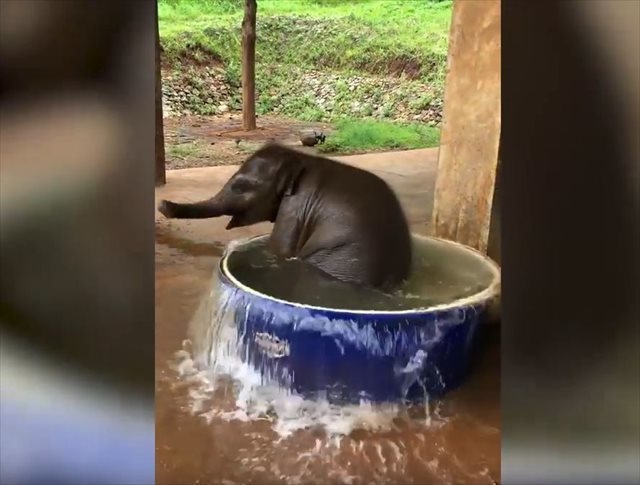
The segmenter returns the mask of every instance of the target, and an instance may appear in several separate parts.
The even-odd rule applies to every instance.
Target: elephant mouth
[[[272,213],[266,214],[262,212],[257,213],[255,212],[238,212],[232,215],[232,216],[226,227],[227,230],[239,227],[249,226],[255,224],[267,221],[271,222],[275,221],[277,214],[277,210]]]
[[[245,225],[242,220],[242,217],[238,215],[234,215],[228,223],[226,227],[226,231],[227,230]]]
[[[228,223],[226,227],[227,230],[239,227],[247,226],[261,222],[266,219],[254,216],[250,214],[242,213],[244,214],[237,214],[233,215],[231,219]]]

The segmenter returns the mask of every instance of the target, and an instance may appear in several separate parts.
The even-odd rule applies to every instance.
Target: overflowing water
[[[182,376],[200,382],[200,388],[192,393],[192,409],[209,421],[214,417],[244,421],[257,420],[266,420],[272,423],[273,430],[282,438],[288,437],[296,431],[316,426],[321,428],[333,437],[348,434],[359,425],[367,429],[388,429],[392,422],[399,414],[399,405],[375,406],[366,402],[349,406],[339,406],[331,404],[325,399],[305,399],[267,379],[243,359],[236,324],[236,291],[222,288],[214,283],[208,298],[204,299],[192,323],[190,334],[191,339],[183,343],[184,348],[176,353],[175,370]],[[223,407],[205,410],[205,404],[215,393],[217,389],[232,393],[235,400],[233,408]]]
[[[220,286],[214,277],[190,325],[189,336],[171,363],[186,389],[187,411],[224,441],[217,452],[211,451],[211,460],[216,466],[207,476],[217,483],[493,483],[499,475],[499,431],[497,417],[491,412],[487,415],[483,397],[479,399],[475,410],[467,397],[430,400],[419,406],[405,406],[401,404],[374,404],[365,401],[350,405],[335,405],[319,396],[315,399],[306,399],[267,380],[249,364],[242,354],[236,325],[238,320],[235,291]],[[285,298],[291,286],[283,285],[280,277],[292,271],[299,272],[312,289],[309,294],[320,291],[324,299],[309,301],[322,306],[378,304],[388,309],[423,306],[446,302],[448,296],[474,294],[488,277],[475,273],[466,277],[463,268],[453,278],[437,277],[438,261],[416,260],[435,268],[428,279],[413,278],[399,295],[357,294],[358,300],[342,298],[342,292],[358,290],[353,288],[340,290],[325,280],[318,282],[314,273],[304,274],[305,269],[293,261],[280,266],[257,246],[253,251],[239,252],[240,258],[232,262],[235,276],[254,287]],[[409,288],[430,285],[434,290],[429,298],[412,298]],[[269,280],[255,276],[263,269],[271,272],[271,283],[277,282],[275,290]],[[220,451],[228,453],[228,459],[213,457]],[[253,270],[243,273],[242,268],[253,265]]]

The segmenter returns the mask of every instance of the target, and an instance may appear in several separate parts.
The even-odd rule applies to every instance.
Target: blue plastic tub
[[[414,245],[433,243],[450,245],[473,265],[477,264],[490,274],[489,284],[479,292],[448,304],[400,311],[349,310],[307,305],[281,300],[248,287],[231,274],[229,262],[237,248],[261,241],[268,236],[260,236],[236,244],[229,248],[220,262],[218,283],[234,309],[241,357],[260,372],[265,380],[271,380],[306,397],[323,397],[334,403],[356,402],[363,400],[375,402],[392,402],[421,399],[426,395],[439,396],[460,384],[469,370],[469,355],[476,328],[486,317],[489,304],[499,295],[500,271],[496,264],[475,250],[450,241],[414,236]]]

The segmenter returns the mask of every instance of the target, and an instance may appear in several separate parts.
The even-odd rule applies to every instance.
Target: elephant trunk
[[[161,201],[158,209],[166,218],[185,219],[201,219],[218,217],[224,215],[231,215],[224,204],[220,203],[219,196],[217,196],[207,200],[194,203],[177,203],[165,200]]]

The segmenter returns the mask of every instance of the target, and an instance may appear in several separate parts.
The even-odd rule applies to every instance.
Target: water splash
[[[346,436],[355,430],[381,431],[393,429],[398,419],[414,419],[402,404],[374,404],[363,398],[358,404],[340,405],[332,404],[322,392],[310,399],[297,394],[283,383],[282,375],[279,380],[260,372],[249,363],[248,349],[242,345],[244,335],[238,333],[237,312],[245,312],[243,318],[248,318],[250,308],[235,305],[235,291],[220,286],[215,276],[208,292],[190,325],[189,338],[183,342],[183,349],[176,352],[172,367],[180,377],[195,386],[189,391],[191,413],[201,416],[209,422],[214,419],[246,421],[262,420],[270,422],[272,429],[280,439],[288,438],[298,431],[311,428],[319,428],[330,437]],[[417,378],[417,361],[413,369],[410,362],[404,370],[408,377],[406,388]],[[307,316],[300,325],[321,327],[327,324],[327,319],[320,317],[318,322]],[[216,392],[226,396],[226,403],[216,402]],[[428,413],[418,419],[423,423],[431,420]],[[363,336],[353,336],[355,340],[371,342],[371,338],[355,338]],[[387,353],[393,349],[378,348],[380,352]],[[229,395],[233,401],[229,404]]]
[[[492,483],[490,476],[483,476],[475,469],[464,469],[464,463],[452,459],[447,447],[446,426],[458,419],[441,410],[442,401],[429,399],[422,373],[443,335],[468,317],[464,312],[453,311],[439,317],[430,326],[407,333],[385,330],[375,333],[370,326],[356,326],[301,311],[292,315],[282,315],[283,309],[271,308],[264,316],[272,327],[288,324],[307,331],[382,358],[397,356],[398,349],[412,348],[403,359],[398,360],[393,373],[404,395],[413,387],[420,387],[424,395],[423,405],[374,404],[365,398],[356,404],[336,405],[326,394],[318,393],[311,399],[298,394],[287,383],[288,373],[276,363],[288,353],[278,340],[266,337],[264,345],[269,348],[271,367],[266,373],[255,366],[246,343],[247,320],[265,309],[228,286],[222,285],[216,272],[190,325],[188,338],[171,364],[182,382],[188,383],[188,411],[219,429],[244,433],[245,439],[234,463],[247,473],[281,483],[399,483],[450,483],[454,480],[477,483]],[[438,368],[430,369],[432,379],[443,380]],[[417,468],[420,475],[412,478],[406,473]]]

